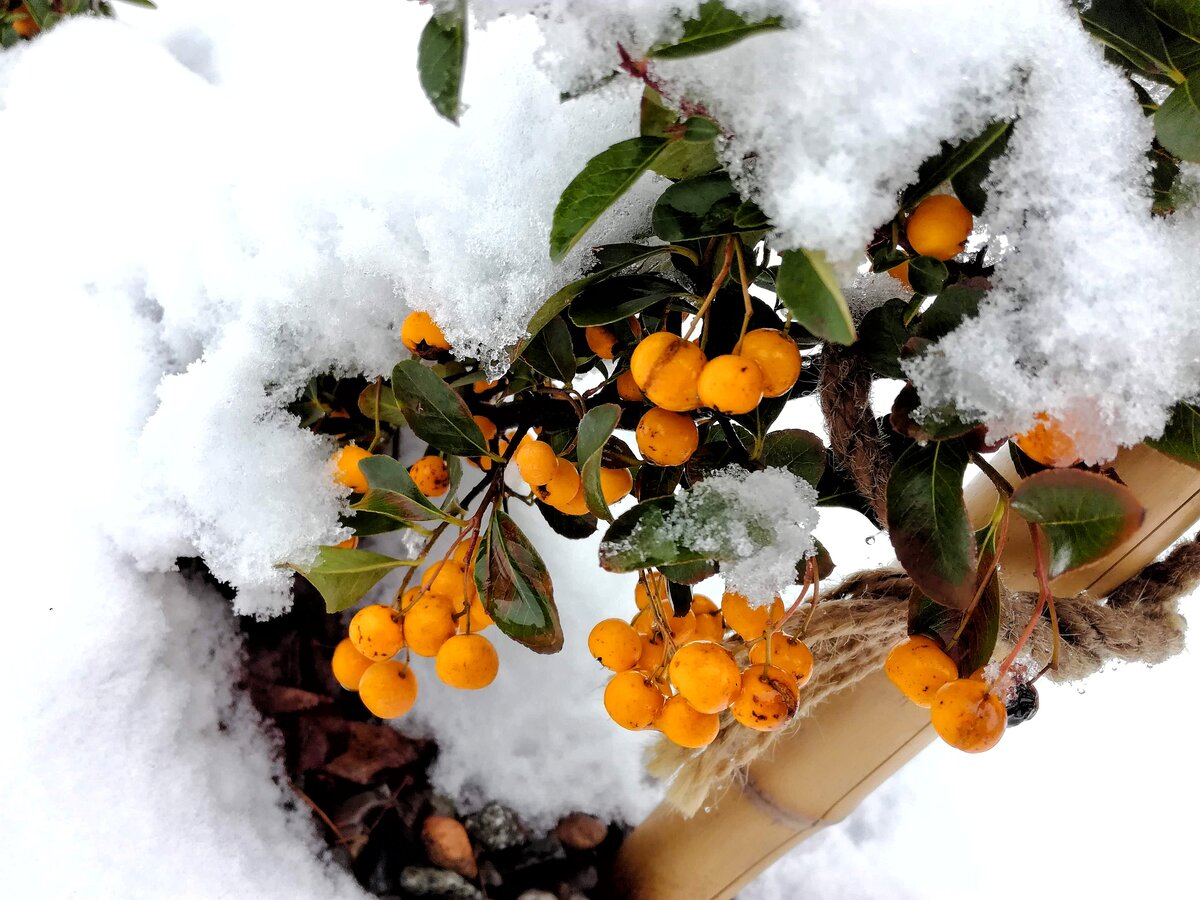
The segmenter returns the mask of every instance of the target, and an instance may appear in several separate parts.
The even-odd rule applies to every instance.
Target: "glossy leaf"
[[[404,360],[393,369],[392,387],[395,398],[410,429],[420,438],[443,452],[460,456],[491,456],[486,440],[461,397],[433,372],[416,360]]]
[[[397,401],[390,385],[386,383],[380,384],[371,383],[367,385],[360,394],[357,403],[360,412],[368,418],[374,420],[377,414],[377,407],[379,420],[392,425],[401,426],[406,424],[403,415],[402,409]]]
[[[693,139],[701,133],[705,126],[688,124],[692,139],[685,132],[684,139],[671,142],[656,159],[651,167],[654,172],[672,180],[679,180],[710,172],[720,166],[712,139],[698,143]],[[680,127],[679,116],[675,111],[665,106],[659,93],[652,88],[646,86],[641,103],[640,132],[643,136],[666,138],[670,136],[672,131]],[[711,120],[693,117],[703,123]]]
[[[431,501],[414,483],[406,467],[395,459],[381,454],[362,460],[358,466],[367,479],[369,488],[365,495],[351,506],[353,510],[377,514],[402,522],[410,523],[437,519],[449,522],[459,521],[455,517],[446,513]]]
[[[1146,7],[1153,16],[1192,42],[1200,42],[1200,4],[1195,0],[1144,0]]]
[[[963,204],[972,214],[977,216],[983,213],[987,203],[988,195],[983,185],[989,174],[993,163],[1003,155],[1014,130],[1012,122],[1009,127],[972,160],[951,176],[950,183],[954,193]]]
[[[997,141],[1003,137],[1011,126],[1008,121],[992,122],[983,132],[974,138],[955,144],[943,143],[940,154],[923,162],[918,171],[918,181],[903,192],[901,201],[904,208],[911,208],[941,185],[952,178],[982,155]]]
[[[664,241],[677,242],[758,230],[768,223],[756,205],[743,199],[725,172],[715,172],[683,180],[666,189],[657,201],[652,214],[652,226],[656,235]]]
[[[466,0],[457,0],[453,4],[436,11],[422,32],[418,45],[418,73],[423,90],[437,112],[446,119],[457,124],[461,109],[461,95],[467,43]]]
[[[621,408],[615,404],[602,404],[587,411],[579,422],[576,452],[585,500],[590,511],[599,518],[612,522],[612,515],[604,498],[600,478],[604,446],[620,420]]]
[[[961,285],[951,285],[943,290],[929,308],[922,313],[915,326],[915,333],[922,338],[935,341],[954,330],[966,320],[978,314],[979,307],[985,295],[983,291]]]
[[[1176,87],[1162,104],[1154,117],[1156,134],[1159,141],[1166,149],[1180,159],[1191,162],[1200,162],[1200,71]]]
[[[932,257],[920,256],[910,260],[908,272],[911,286],[916,293],[924,295],[935,295],[941,292],[949,275],[948,270],[944,262]]]
[[[582,516],[576,516],[568,515],[559,511],[539,500],[535,499],[535,505],[545,521],[556,534],[571,540],[578,540],[587,538],[596,532],[598,525],[597,517],[589,513]]]
[[[884,378],[904,379],[904,374],[900,366],[901,353],[910,335],[903,321],[908,304],[903,300],[894,297],[883,304],[868,311],[860,322],[858,346],[861,353],[876,374]]]
[[[820,481],[825,469],[826,457],[826,449],[819,437],[803,429],[783,429],[767,434],[763,441],[762,462],[769,466],[783,468],[815,487]]]
[[[1133,535],[1144,519],[1145,511],[1128,488],[1101,475],[1076,469],[1051,469],[1033,475],[1019,484],[1011,500],[1012,509],[1028,521],[1041,525],[1050,543],[1049,573],[1052,578],[1100,559]]]
[[[958,640],[947,652],[956,665],[961,676],[966,677],[988,664],[994,651],[999,633],[1001,602],[998,574],[993,570],[975,609],[971,611],[967,624]],[[918,593],[909,602],[909,633],[914,634],[925,634],[939,639],[944,646],[948,645],[961,625],[963,612],[947,608]],[[981,560],[980,575],[986,571],[986,564]]]
[[[614,572],[631,572],[639,569],[699,562],[710,558],[708,553],[688,546],[675,537],[667,535],[663,527],[666,518],[676,506],[675,496],[662,496],[639,504],[621,515],[608,529],[599,547],[600,563],[604,569]]]
[[[659,571],[673,584],[682,584],[692,586],[717,574],[720,569],[715,562],[708,560],[694,562],[660,566]]]
[[[362,599],[371,588],[391,570],[416,564],[408,560],[401,560],[368,551],[326,546],[320,548],[313,563],[309,566],[287,565],[312,584],[325,600],[327,612],[333,613],[348,609]]]
[[[563,646],[563,636],[554,599],[552,582],[544,563],[534,547],[509,515],[500,509],[495,509],[488,528],[485,551],[478,555],[473,573],[477,589],[488,613],[505,635],[539,653],[557,653]]]
[[[573,380],[576,370],[576,361],[570,329],[561,317],[556,317],[549,322],[533,339],[525,350],[522,358],[535,370],[548,378],[565,383]]]
[[[1141,0],[1093,0],[1079,15],[1087,31],[1130,61],[1135,66],[1145,72],[1153,74],[1171,72],[1171,67],[1162,35],[1154,19]]]
[[[748,20],[739,14],[730,10],[719,0],[704,0],[695,17],[684,22],[682,37],[673,43],[654,47],[648,55],[653,58],[674,59],[715,51],[755,34],[782,28],[782,19],[778,16],[771,16],[755,21]]]
[[[1182,402],[1175,406],[1161,437],[1146,440],[1147,445],[1194,468],[1200,468],[1200,407],[1192,403]]]
[[[657,275],[616,275],[595,283],[587,288],[571,303],[568,314],[574,324],[582,327],[609,324],[622,321],[656,304],[675,298],[690,296],[679,284]]]
[[[801,326],[817,337],[839,344],[852,344],[856,339],[856,332],[847,304],[834,275],[821,252],[802,250],[784,251],[777,279],[778,298]]]

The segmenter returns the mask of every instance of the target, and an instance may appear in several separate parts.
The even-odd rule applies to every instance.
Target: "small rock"
[[[557,895],[543,890],[535,889],[531,889],[524,892],[518,896],[518,900],[558,900]]]
[[[526,842],[528,838],[526,830],[517,817],[515,813],[498,803],[492,802],[467,818],[466,825],[472,836],[486,849],[496,851],[518,846]]]
[[[426,819],[422,828],[422,835],[426,850],[431,861],[437,866],[457,873],[465,878],[473,880],[478,876],[478,868],[468,834],[463,825],[454,818],[435,815]]]
[[[597,817],[581,813],[571,813],[559,821],[555,832],[565,846],[578,850],[591,850],[604,841],[608,833],[608,825]]]
[[[519,851],[513,851],[519,854],[519,859],[514,860],[512,864],[514,871],[520,871],[535,866],[540,866],[546,863],[562,860],[566,858],[566,852],[561,842],[553,833],[524,844]]]
[[[408,866],[402,872],[400,878],[400,886],[402,890],[415,896],[450,898],[454,900],[482,900],[482,894],[478,889],[459,874],[438,868]]]
[[[571,881],[571,886],[579,891],[588,891],[593,889],[599,884],[599,875],[595,866],[588,866],[577,873]]]
[[[444,816],[457,819],[459,817],[457,807],[453,800],[441,794],[432,794],[429,799],[430,809],[429,815]]]
[[[503,884],[503,876],[492,862],[485,860],[480,867],[480,880],[486,888],[493,888],[498,887]]]

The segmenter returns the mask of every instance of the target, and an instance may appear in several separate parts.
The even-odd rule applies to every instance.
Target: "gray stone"
[[[482,846],[488,850],[496,851],[518,846],[528,841],[528,833],[514,812],[498,803],[492,802],[466,818],[465,824],[472,837]]]
[[[448,898],[455,900],[482,900],[483,895],[476,887],[458,874],[438,868],[409,866],[402,871],[400,878],[400,886],[403,891],[414,896]]]

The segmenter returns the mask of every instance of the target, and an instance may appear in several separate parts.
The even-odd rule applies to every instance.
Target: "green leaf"
[[[604,569],[614,572],[630,572],[638,569],[700,562],[709,559],[710,553],[685,545],[679,538],[667,535],[663,526],[667,517],[677,504],[675,496],[663,496],[640,503],[618,517],[606,532],[599,549],[600,563]]]
[[[589,513],[581,516],[573,516],[565,514],[556,510],[535,497],[535,505],[551,529],[561,536],[573,540],[586,539],[596,532],[598,525],[597,517]]]
[[[382,515],[400,522],[409,523],[436,519],[448,522],[460,522],[457,518],[445,512],[431,501],[414,483],[406,467],[395,459],[381,454],[362,460],[358,466],[367,479],[369,488],[366,494],[350,507],[354,510]]]
[[[762,462],[769,466],[783,468],[815,487],[819,482],[824,472],[826,460],[826,449],[818,436],[801,429],[784,429],[767,434],[763,441]]]
[[[938,340],[957,328],[966,320],[977,315],[981,302],[986,294],[981,290],[960,285],[951,285],[943,290],[929,308],[922,313],[915,327],[915,332],[917,336],[933,341]]]
[[[1173,67],[1185,76],[1189,76],[1200,70],[1200,42],[1164,28],[1164,39],[1170,61]]]
[[[957,642],[947,650],[962,676],[966,677],[988,664],[994,651],[999,632],[1001,597],[997,572],[993,571],[978,602]],[[925,634],[939,639],[944,647],[949,645],[962,622],[962,611],[947,608],[918,593],[909,602],[909,633],[914,634]],[[986,571],[987,564],[985,559],[980,565],[980,575]]]
[[[308,580],[318,591],[325,600],[327,612],[333,613],[347,609],[357,603],[382,577],[395,568],[416,565],[413,561],[396,559],[380,554],[362,550],[325,546],[320,548],[314,561],[310,566],[286,565]]]
[[[712,142],[721,132],[720,128],[713,119],[703,116],[691,116],[685,121],[684,126],[683,140],[687,142],[700,143]]]
[[[589,509],[594,515],[607,521],[612,521],[612,515],[604,498],[601,483],[602,453],[606,443],[616,427],[621,416],[621,408],[616,404],[604,404],[589,409],[579,422],[576,455],[579,465],[585,499]]]
[[[918,169],[918,181],[903,192],[901,202],[905,209],[911,208],[947,181],[951,179],[985,153],[997,141],[1006,136],[1011,124],[1007,121],[992,122],[977,137],[955,144],[943,142],[940,154],[925,161]]]
[[[1146,6],[1152,15],[1178,33],[1194,42],[1200,42],[1200,4],[1195,0],[1144,0]]]
[[[376,416],[376,410],[378,406],[378,418],[383,422],[397,426],[402,426],[406,425],[401,408],[397,401],[390,385],[386,383],[380,384],[371,383],[367,385],[359,395],[357,403],[359,411],[369,419],[374,420]]]
[[[660,566],[659,571],[673,584],[687,585],[691,586],[717,574],[720,568],[714,561],[705,560],[701,561],[671,565]]]
[[[1150,74],[1171,73],[1172,69],[1161,33],[1154,19],[1141,0],[1093,0],[1088,9],[1080,13],[1082,24],[1092,35],[1122,55],[1138,68]]]
[[[858,346],[864,358],[878,376],[902,380],[905,376],[900,366],[901,351],[910,337],[904,321],[907,304],[903,299],[891,298],[883,304],[868,311],[860,321]]]
[[[648,54],[651,58],[675,59],[718,50],[757,33],[783,28],[781,16],[770,16],[757,21],[750,21],[725,7],[719,0],[707,0],[700,7],[695,18],[684,21],[683,34],[679,41],[654,48]]]
[[[552,320],[536,335],[524,351],[523,358],[534,370],[547,377],[567,384],[574,378],[576,370],[576,362],[570,329],[560,316]]]
[[[909,445],[893,466],[886,489],[888,529],[898,560],[919,589],[941,605],[962,610],[969,605],[975,589],[976,549],[963,497],[963,479],[969,456],[960,441]]]
[[[817,337],[839,344],[852,344],[856,339],[856,333],[847,304],[833,273],[821,252],[800,249],[784,251],[777,279],[778,298],[801,326]]]
[[[743,199],[725,172],[714,172],[679,181],[665,190],[655,205],[652,216],[652,224],[655,234],[665,241],[676,242],[729,234],[755,231],[765,227],[766,219],[756,205]]]
[[[482,602],[499,629],[510,638],[539,653],[557,653],[563,646],[563,636],[554,599],[552,582],[544,563],[535,549],[510,516],[501,509],[495,509],[487,533],[485,552],[479,553],[473,574]]]
[[[709,172],[720,167],[712,140],[696,143],[689,139],[685,132],[684,139],[670,142],[650,167],[654,172],[672,180],[680,180]],[[679,124],[679,115],[664,104],[658,92],[647,86],[643,93],[640,111],[640,134],[645,137],[669,138],[676,135]],[[689,126],[694,134],[699,134],[704,125]]]
[[[618,275],[597,282],[585,289],[570,305],[569,316],[574,325],[583,327],[609,324],[621,321],[663,301],[690,296],[679,284],[657,275]]]
[[[1051,469],[1032,475],[1019,484],[1011,500],[1012,509],[1028,521],[1042,526],[1050,543],[1049,576],[1053,578],[1102,558],[1132,536],[1144,519],[1145,511],[1128,488],[1101,475],[1076,469]]]
[[[950,184],[956,196],[972,214],[977,216],[982,214],[987,202],[987,193],[983,186],[984,181],[990,173],[993,162],[1004,154],[1013,131],[1010,123],[1009,127],[976,157],[950,178]]]
[[[924,295],[936,295],[941,292],[949,275],[948,270],[944,262],[932,257],[921,256],[910,259],[908,272],[911,286],[916,293]]]
[[[581,171],[563,191],[554,213],[550,239],[551,258],[559,262],[609,207],[632,186],[635,181],[648,169],[667,146],[669,141],[661,138],[638,137],[614,144],[590,160]]]
[[[1200,73],[1196,73],[1174,89],[1155,114],[1154,119],[1156,134],[1161,144],[1176,157],[1189,162],[1200,162]]]
[[[417,64],[420,82],[427,97],[439,115],[456,124],[461,111],[461,94],[467,45],[466,0],[456,0],[452,6],[436,11],[423,30],[419,40]]]
[[[466,405],[458,394],[433,372],[416,360],[403,360],[393,369],[392,386],[395,398],[409,427],[421,439],[443,452],[459,456],[492,456],[479,426],[474,422]]]
[[[1145,443],[1160,452],[1195,468],[1200,468],[1200,408],[1189,402],[1180,402],[1173,409],[1163,434],[1157,438],[1147,439]]]
[[[917,441],[939,441],[964,436],[980,427],[980,422],[963,418],[955,407],[946,405],[931,409],[923,408],[917,390],[909,383],[897,394],[889,419],[890,424],[895,432]],[[920,409],[920,416],[915,415]]]

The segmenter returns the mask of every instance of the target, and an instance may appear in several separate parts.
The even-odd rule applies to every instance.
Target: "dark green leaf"
[[[655,498],[673,495],[680,482],[683,472],[683,467],[662,467],[644,463],[638,469],[635,479],[634,495],[643,501]]]
[[[716,122],[709,118],[702,116],[692,116],[686,120],[683,136],[683,141],[701,143],[710,142],[720,134],[720,129]]]
[[[456,124],[461,110],[461,95],[467,43],[466,10],[465,0],[457,0],[453,5],[437,11],[423,30],[418,43],[418,73],[423,90],[437,112],[443,117]]]
[[[857,489],[849,473],[839,465],[828,450],[824,472],[817,486],[818,496],[818,507],[828,506],[849,509],[861,514],[877,527],[882,528],[884,524],[878,520],[871,503],[866,500]]]
[[[486,552],[479,554],[473,574],[478,591],[488,613],[505,635],[539,653],[557,653],[563,646],[563,636],[554,599],[552,582],[541,557],[510,516],[501,509],[495,509],[487,533]]]
[[[1125,57],[1135,66],[1145,72],[1154,74],[1171,72],[1171,67],[1160,30],[1141,0],[1092,0],[1090,6],[1079,14],[1084,26],[1095,37]]]
[[[675,298],[690,296],[677,284],[659,275],[618,275],[596,282],[583,291],[570,305],[569,316],[574,324],[581,327],[610,324],[621,321],[653,305]]]
[[[665,190],[655,205],[652,216],[652,224],[655,234],[665,241],[676,242],[758,230],[764,227],[765,218],[755,204],[743,200],[727,174],[723,172],[714,172],[680,181]]]
[[[1195,0],[1143,0],[1152,15],[1181,35],[1194,42],[1200,42],[1200,3]]]
[[[1200,468],[1200,408],[1191,403],[1181,402],[1174,407],[1169,420],[1161,437],[1146,440],[1147,444],[1160,452],[1196,468]]]
[[[974,138],[953,145],[943,142],[940,154],[923,162],[919,169],[917,182],[903,192],[901,201],[904,208],[909,209],[968,166],[987,151],[994,143],[1006,135],[1011,123],[1002,121],[991,123],[983,132]]]
[[[395,520],[408,523],[437,519],[449,522],[459,521],[455,517],[446,513],[428,499],[412,480],[407,468],[395,459],[385,455],[376,455],[360,461],[359,467],[367,479],[369,488],[366,494],[350,507],[355,510],[382,515]]]
[[[1200,162],[1200,73],[1196,73],[1175,88],[1163,103],[1154,116],[1156,134],[1160,143],[1175,156],[1188,162]]]
[[[396,399],[389,383],[377,384],[373,383],[367,385],[360,394],[358,400],[358,408],[361,413],[368,418],[374,420],[377,414],[375,410],[378,406],[378,417],[381,421],[392,425],[401,426],[406,425],[402,410]]]
[[[421,439],[443,452],[460,456],[491,456],[486,440],[461,397],[434,373],[416,360],[404,360],[393,369],[392,386],[395,398],[409,427]]]
[[[598,522],[595,516],[589,513],[582,516],[575,516],[564,514],[535,498],[535,505],[549,526],[559,535],[572,540],[586,539],[595,533],[598,527]]]
[[[856,339],[855,329],[844,297],[834,275],[821,252],[802,250],[784,251],[777,279],[778,298],[791,313],[797,322],[815,336],[840,344],[852,344]]]
[[[351,511],[340,518],[343,524],[353,529],[356,535],[360,537],[393,532],[409,527],[408,523],[402,522],[392,518],[372,513]]]
[[[412,561],[395,559],[384,555],[367,551],[325,546],[320,548],[314,561],[310,566],[287,565],[311,583],[325,600],[327,611],[331,613],[342,611],[354,605],[385,575],[395,568],[414,565]]]
[[[1012,509],[1028,521],[1041,525],[1050,543],[1049,574],[1052,578],[1100,559],[1132,536],[1144,519],[1145,511],[1128,488],[1100,475],[1075,469],[1051,469],[1033,475],[1018,484],[1011,501]]]
[[[533,339],[525,350],[522,358],[535,370],[546,377],[565,383],[573,380],[576,370],[576,361],[570,329],[561,317],[556,317],[549,322]]]
[[[604,498],[601,483],[602,456],[605,445],[619,421],[621,409],[617,404],[603,404],[588,410],[579,422],[576,456],[579,465],[585,499],[589,509],[594,515],[607,521],[612,521],[612,515]]]
[[[864,315],[860,323],[858,345],[863,356],[877,375],[887,378],[903,379],[904,375],[900,365],[901,352],[910,335],[903,321],[908,304],[903,300],[893,297],[880,306],[870,310]]]
[[[819,483],[825,468],[826,450],[820,438],[810,432],[800,429],[784,429],[767,434],[763,442],[762,460],[766,465],[785,469],[815,487]]]
[[[1200,43],[1193,39],[1184,36],[1164,27],[1164,39],[1169,59],[1173,67],[1185,76],[1189,76],[1200,70]]]
[[[685,139],[673,141],[666,147],[651,166],[654,172],[670,179],[679,180],[710,172],[719,166],[712,140],[700,143],[689,140],[685,134]],[[666,138],[672,136],[672,130],[679,127],[679,114],[664,105],[660,94],[652,88],[646,86],[641,105],[640,132],[643,136]],[[696,125],[696,129],[703,129],[703,125]]]
[[[888,529],[898,560],[920,590],[942,605],[962,610],[970,603],[975,587],[976,548],[963,497],[963,479],[969,456],[959,441],[947,441],[922,445],[914,442],[898,458],[892,469],[886,490]]]
[[[911,384],[906,386],[897,394],[889,419],[890,425],[895,432],[916,441],[940,441],[964,436],[980,427],[979,422],[963,418],[954,407],[946,405],[932,409],[922,408],[917,390]]]
[[[599,553],[601,566],[610,572],[630,572],[638,569],[698,562],[708,559],[710,554],[687,545],[676,537],[667,535],[663,526],[667,517],[677,504],[674,496],[665,496],[643,502],[622,514],[609,528],[600,544]]]
[[[943,290],[931,306],[922,313],[915,327],[915,332],[918,336],[933,341],[938,340],[957,328],[966,320],[978,314],[979,306],[985,295],[981,290],[960,285],[951,285]]]
[[[954,661],[961,676],[966,677],[988,664],[994,651],[999,632],[1001,597],[997,574],[994,570],[958,641],[946,651]],[[909,602],[909,633],[923,634],[939,639],[944,647],[948,646],[961,625],[963,612],[942,606],[918,593]],[[981,575],[987,567],[981,562]]]
[[[695,18],[684,21],[682,38],[672,44],[662,45],[652,49],[648,55],[653,58],[675,59],[718,50],[756,33],[783,28],[780,16],[772,16],[756,21],[750,21],[725,7],[719,0],[706,0],[700,7]]]
[[[993,162],[1003,155],[1014,129],[1010,126],[971,161],[950,178],[950,183],[954,193],[969,211],[977,216],[982,214],[987,202],[987,193],[982,184],[990,173]]]
[[[911,286],[916,293],[924,295],[935,295],[941,292],[949,275],[948,270],[944,262],[932,257],[920,256],[910,260],[908,272]]]
[[[689,584],[667,580],[668,593],[671,603],[673,616],[685,616],[691,609],[693,598],[693,593]]]
[[[673,584],[694,585],[718,573],[719,568],[714,561],[705,560],[695,562],[672,565],[660,566],[659,571]]]
[[[551,258],[560,261],[599,218],[651,165],[668,144],[668,140],[652,137],[637,137],[613,145],[590,160],[583,169],[563,191],[554,213],[550,240]]]

